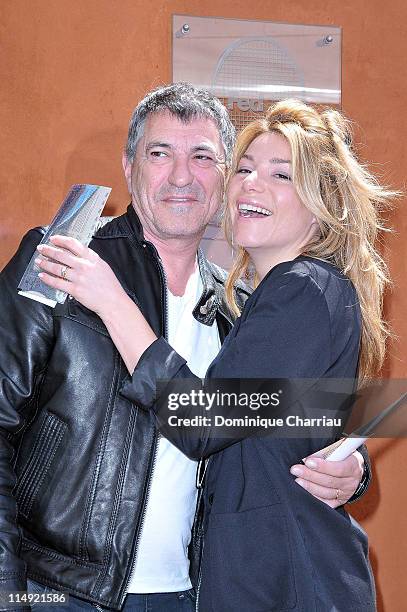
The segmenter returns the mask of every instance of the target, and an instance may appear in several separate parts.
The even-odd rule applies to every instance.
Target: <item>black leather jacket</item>
[[[134,564],[154,462],[157,436],[153,416],[133,405],[119,394],[128,373],[101,320],[72,298],[54,309],[17,295],[17,285],[44,231],[38,228],[27,233],[17,253],[2,273],[0,280],[0,329],[1,347],[0,380],[0,591],[25,591],[27,573],[34,580],[110,608],[121,609]],[[139,306],[158,336],[166,334],[166,286],[164,272],[154,245],[144,241],[141,227],[133,208],[129,206],[127,213],[106,224],[95,236],[90,246],[111,265],[126,291]],[[225,273],[199,255],[199,265],[204,287],[202,295],[194,310],[194,317],[209,326],[216,320],[222,341],[233,323],[225,302],[223,287]],[[236,292],[243,302],[248,295],[242,284]]]

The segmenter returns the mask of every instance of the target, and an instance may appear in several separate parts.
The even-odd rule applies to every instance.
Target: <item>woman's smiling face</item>
[[[315,233],[317,228],[315,218],[298,197],[292,179],[292,157],[289,142],[281,135],[275,132],[269,132],[256,137],[248,147],[240,160],[235,174],[230,179],[228,189],[228,205],[231,211],[234,242],[247,250],[254,259],[254,264],[260,254],[271,257],[272,265],[279,262],[274,259],[283,261],[295,258]]]

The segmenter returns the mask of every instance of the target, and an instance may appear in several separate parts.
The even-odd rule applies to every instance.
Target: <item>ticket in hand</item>
[[[71,188],[51,223],[47,228],[40,244],[48,243],[51,236],[55,234],[77,238],[84,245],[88,245],[95,231],[101,214],[111,190],[107,187],[88,184],[75,184]],[[22,277],[18,287],[19,294],[53,307],[58,303],[63,303],[67,297],[67,293],[45,285],[38,277],[40,270],[34,259],[41,256],[35,251]]]

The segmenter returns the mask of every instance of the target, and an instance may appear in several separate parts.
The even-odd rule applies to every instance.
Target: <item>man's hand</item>
[[[346,459],[341,461],[328,461],[314,456],[304,459],[305,465],[295,465],[291,467],[290,472],[296,476],[296,482],[314,496],[328,505],[332,508],[336,508],[346,503],[352,496],[356,490],[362,478],[364,471],[364,460],[362,455],[357,450]]]

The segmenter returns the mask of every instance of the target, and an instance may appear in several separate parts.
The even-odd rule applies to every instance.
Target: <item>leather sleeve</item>
[[[166,379],[171,380],[179,377],[199,380],[189,369],[186,365],[186,360],[181,357],[168,343],[162,336],[152,343],[144,352],[141,357],[133,374],[131,381],[126,381],[120,392],[125,397],[131,401],[138,403],[145,409],[153,408],[158,399],[157,390],[157,380],[162,380]]]
[[[17,507],[13,492],[16,481],[13,464],[15,450],[14,445],[18,434],[24,426],[26,420],[36,409],[35,400],[53,343],[53,320],[51,308],[17,294],[18,284],[33,253],[42,236],[41,229],[29,231],[24,238],[16,254],[0,275],[0,343],[1,349],[0,372],[0,590],[4,592],[21,591],[26,590],[26,575],[25,564],[19,556],[21,537],[17,523]]]

